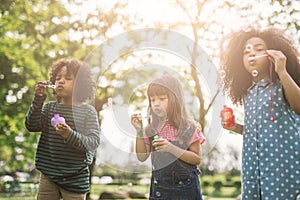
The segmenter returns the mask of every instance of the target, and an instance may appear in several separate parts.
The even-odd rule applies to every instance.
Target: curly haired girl
[[[221,78],[224,92],[231,99],[234,104],[244,106],[244,125],[236,123],[228,128],[222,119],[222,124],[224,128],[243,134],[242,171],[242,199],[295,199],[300,197],[300,128],[300,86],[300,70],[299,55],[291,40],[280,30],[273,27],[261,30],[251,27],[238,31],[230,34],[224,38],[221,44],[221,48],[220,69],[222,73]]]

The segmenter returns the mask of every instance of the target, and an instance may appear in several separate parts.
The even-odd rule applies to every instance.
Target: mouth
[[[154,109],[154,112],[159,113],[161,112],[161,109]]]
[[[249,66],[250,65],[251,66],[255,65],[256,61],[255,59],[251,60],[250,61],[248,57]]]
[[[64,87],[60,85],[59,84],[56,88],[57,90],[61,90],[65,88]]]
[[[155,114],[160,115],[163,113],[162,109],[158,108],[154,108],[153,111]]]

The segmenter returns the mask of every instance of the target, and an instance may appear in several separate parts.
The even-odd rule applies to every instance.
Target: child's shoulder
[[[81,106],[87,109],[92,109],[92,110],[96,108],[90,104],[86,103],[82,103],[84,104],[81,104]]]
[[[82,108],[86,110],[95,113],[93,112],[97,112],[94,106],[91,105],[87,103],[85,103],[81,105]]]
[[[200,123],[192,119],[187,119],[189,120],[186,120],[187,127],[194,127],[202,129],[201,128],[201,127]]]

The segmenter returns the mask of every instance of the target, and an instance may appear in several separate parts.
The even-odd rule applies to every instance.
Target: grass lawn
[[[92,196],[91,196],[93,200],[98,200],[98,199],[100,195],[103,191],[115,191],[123,193],[125,193],[132,190],[141,193],[145,194],[149,193],[149,186],[135,185],[125,185],[121,186],[115,185],[99,185],[95,184],[91,186],[91,192]],[[35,193],[17,194],[13,195],[9,197],[2,193],[1,195],[0,193],[0,199],[3,200],[34,200],[36,199],[36,195]],[[235,198],[223,198],[209,197],[205,199],[208,200],[235,200]],[[222,194],[228,194],[232,192],[232,188],[222,188]],[[208,188],[209,191],[212,188]]]

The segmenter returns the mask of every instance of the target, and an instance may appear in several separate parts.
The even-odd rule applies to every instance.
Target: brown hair
[[[168,121],[170,125],[177,129],[179,133],[186,129],[188,125],[190,125],[192,120],[190,120],[187,111],[184,99],[182,88],[179,81],[173,77],[165,75],[150,83],[147,90],[147,94],[149,102],[149,106],[148,108],[152,117],[150,122],[149,120],[149,124],[146,128],[146,132],[149,137],[153,136],[157,130],[159,119],[151,109],[151,104],[150,97],[153,96],[167,95],[168,99],[167,116]]]
[[[220,77],[223,87],[224,92],[227,94],[234,104],[243,104],[243,98],[247,93],[248,88],[252,85],[252,76],[248,73],[244,67],[243,60],[243,54],[244,46],[246,41],[253,37],[258,37],[262,39],[266,44],[269,49],[279,50],[283,52],[287,59],[286,67],[288,72],[296,83],[300,86],[300,66],[298,57],[298,53],[291,40],[285,36],[283,32],[280,30],[272,27],[270,28],[260,30],[256,28],[252,27],[247,27],[247,28],[234,32],[224,37],[221,42],[220,51],[220,73],[222,70],[222,77]],[[273,80],[279,80],[276,75]],[[275,72],[272,74],[276,74]]]
[[[88,66],[85,64],[76,59],[60,59],[53,63],[51,67],[50,76],[50,81],[53,85],[55,83],[56,77],[59,72],[63,67],[67,67],[67,73],[69,74],[73,74],[76,79],[74,86],[73,97],[76,101],[83,102],[87,100],[92,98],[94,94],[96,86],[92,78],[92,75]],[[60,101],[60,97],[57,96],[57,100]],[[55,90],[54,93],[55,95]]]

